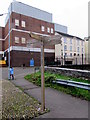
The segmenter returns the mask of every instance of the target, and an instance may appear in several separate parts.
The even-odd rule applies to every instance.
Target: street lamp
[[[8,32],[9,36],[8,43],[8,79],[10,80],[10,12],[6,13],[0,14],[0,16],[2,16],[6,14],[8,14],[9,16],[9,28]]]

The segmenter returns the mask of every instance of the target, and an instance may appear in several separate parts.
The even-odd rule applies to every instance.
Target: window
[[[45,27],[43,26],[41,26],[41,31],[45,31]]]
[[[25,25],[25,21],[22,21],[21,23],[23,28],[24,27],[27,25]]]
[[[48,26],[47,31],[49,34],[50,32],[50,28]]]
[[[55,32],[54,31],[52,27],[51,29],[51,33]]]
[[[15,26],[19,26],[19,20],[17,19],[15,19]]]
[[[64,48],[65,51],[67,51],[67,45],[65,45]]]
[[[26,43],[26,39],[24,38],[21,39],[22,44],[25,44]]]
[[[72,57],[72,53],[70,53],[70,57]]]
[[[19,43],[19,37],[15,37],[15,43]]]
[[[67,43],[67,39],[65,37],[64,39],[64,43]]]
[[[65,56],[67,56],[67,53],[65,53]]]
[[[70,46],[70,51],[72,51],[72,46]]]
[[[70,44],[72,44],[72,39],[70,39]]]
[[[76,56],[76,53],[74,53],[74,56]]]
[[[77,52],[79,52],[79,47],[77,47]]]

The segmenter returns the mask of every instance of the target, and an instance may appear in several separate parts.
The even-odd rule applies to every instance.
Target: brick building
[[[4,52],[4,27],[0,27],[0,59],[1,59],[4,53],[3,50]]]
[[[23,65],[28,66],[30,65],[30,61],[33,57],[35,66],[39,66],[41,61],[40,56],[41,52],[40,45],[33,46],[27,47],[27,43],[33,39],[31,37],[30,39],[29,33],[32,32],[36,34],[42,35],[44,36],[53,35],[55,34],[55,30],[57,30],[60,32],[68,33],[67,32],[67,27],[65,26],[60,25],[52,22],[52,14],[42,10],[36,8],[25,4],[20,2],[16,2],[16,1],[11,3],[8,10],[10,13],[10,62],[12,66],[21,66]],[[5,22],[5,27],[0,27],[0,58],[3,56],[7,63],[8,66],[8,42],[9,36],[8,31],[9,33],[9,26],[8,21],[9,16],[7,15]],[[50,63],[54,62],[55,58],[55,46],[46,46],[45,49],[45,63],[50,62]]]

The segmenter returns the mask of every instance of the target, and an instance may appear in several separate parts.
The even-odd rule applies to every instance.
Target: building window
[[[52,27],[51,29],[51,33],[54,33],[54,31]]]
[[[77,47],[77,52],[79,52],[79,47]]]
[[[26,21],[22,21],[22,23],[21,21],[22,27],[26,27],[25,22]]]
[[[70,46],[70,51],[72,51],[72,46]]]
[[[67,53],[65,53],[65,58],[67,55]]]
[[[50,32],[50,28],[48,26],[47,31],[49,34]]]
[[[72,44],[72,39],[70,39],[70,44]]]
[[[67,45],[65,45],[64,48],[65,51],[67,51]]]
[[[74,56],[76,56],[76,53],[74,53]]]
[[[17,19],[15,19],[15,26],[19,26],[19,20]]]
[[[15,43],[19,43],[19,37],[15,37]]]
[[[72,57],[72,53],[70,53],[70,57]]]
[[[66,44],[67,43],[67,39],[65,37],[64,39],[64,43]]]
[[[45,27],[43,26],[41,26],[41,31],[45,31]]]
[[[25,44],[26,43],[26,39],[24,38],[21,39],[22,44]]]

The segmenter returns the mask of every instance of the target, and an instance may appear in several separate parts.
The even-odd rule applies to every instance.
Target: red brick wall
[[[12,51],[11,54],[11,65],[16,67],[17,66],[23,66],[21,65],[25,64],[25,66],[29,66],[30,64],[30,59],[32,59],[33,57],[35,66],[40,66],[41,64],[41,54],[38,52],[31,52],[17,51]],[[49,59],[48,60],[48,62],[54,61],[54,55],[55,57],[54,53],[45,53],[45,58]],[[53,58],[53,60],[50,59]],[[8,56],[7,55],[7,57],[8,57]]]
[[[5,39],[4,44],[4,48],[5,50],[9,48],[8,47],[9,36]],[[13,42],[12,37],[12,31],[10,34],[10,45],[11,47]]]
[[[4,39],[4,27],[0,27],[0,39]],[[2,40],[0,40],[0,51],[3,51],[4,49],[4,41]]]
[[[53,35],[55,33],[52,34],[47,32],[47,27],[55,29],[54,28],[54,24],[52,23],[50,23],[40,20],[30,17],[15,13],[12,13],[10,19],[10,24],[11,28],[14,28],[22,30],[35,32],[43,34]],[[12,31],[10,35],[10,37],[11,43],[10,41],[11,44],[9,45],[16,46],[24,46],[25,48],[26,44],[22,44],[21,42],[21,38],[23,37],[26,38],[26,42],[28,40],[30,40],[30,38],[29,34],[24,32]],[[5,34],[5,38],[8,33],[8,21],[5,27],[5,33],[4,31]],[[19,44],[15,44],[15,37],[19,37],[20,41],[20,43]],[[5,51],[8,47],[8,36],[7,39],[5,41]],[[21,21],[25,21],[26,25],[26,26],[24,29],[21,25]],[[19,21],[19,26],[15,26],[15,19],[18,19]],[[45,26],[45,30],[43,33],[41,30],[41,26]],[[48,46],[45,48],[54,48],[54,46]]]
[[[4,39],[4,30],[5,28],[4,27],[0,27],[0,40],[1,38]]]
[[[2,38],[2,27],[0,27],[0,38]]]
[[[54,30],[54,24],[53,23],[49,23],[45,21],[44,21],[34,18],[19,14],[15,13],[12,13],[12,24],[14,25],[11,25],[15,28],[16,28],[23,30],[31,31],[44,34],[49,34],[49,35],[51,34],[47,32],[47,27],[53,28]],[[21,27],[21,21],[25,21],[26,23],[26,27],[25,28]],[[18,19],[19,21],[19,25],[20,26],[16,27],[14,23],[15,23],[15,19]],[[43,33],[41,30],[41,26],[45,26],[45,30]]]

